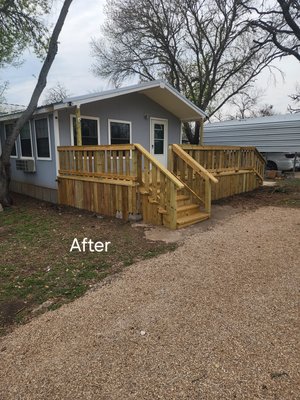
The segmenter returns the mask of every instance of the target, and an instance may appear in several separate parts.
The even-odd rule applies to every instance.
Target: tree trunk
[[[188,140],[190,144],[194,144],[197,145],[199,144],[200,136],[200,123],[198,120],[195,124],[195,128],[193,129],[189,123],[184,123],[184,130],[186,134]]]
[[[0,159],[0,204],[7,206],[11,204],[11,201],[9,193],[10,177],[10,156],[15,142],[23,126],[29,121],[37,107],[39,99],[47,83],[47,77],[58,50],[58,38],[63,26],[70,6],[73,0],[65,0],[50,39],[47,54],[40,72],[37,83],[34,90],[28,106],[16,122],[11,135],[6,139]]]
[[[6,164],[5,165],[1,159],[0,160],[0,199],[1,199],[0,203],[4,206],[8,206],[12,204],[12,199],[9,193],[10,177],[10,163]]]

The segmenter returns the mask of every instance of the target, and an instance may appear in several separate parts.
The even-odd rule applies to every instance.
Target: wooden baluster
[[[211,182],[207,177],[205,180],[205,210],[210,216],[211,212]]]
[[[118,159],[118,171],[119,175],[124,175],[123,160],[124,162],[123,157],[123,151],[118,151],[118,155],[117,153]]]
[[[94,152],[92,151],[90,151],[88,152],[89,156],[89,170],[90,174],[93,174],[94,172],[94,166],[93,168],[94,160]]]
[[[160,207],[164,209],[166,209],[165,198],[165,194],[166,186],[165,181],[166,179],[163,173],[161,171],[160,174]]]
[[[131,174],[130,171],[130,152],[131,151],[127,150],[125,152],[125,173],[126,175],[130,175]]]
[[[158,192],[157,179],[157,167],[154,165],[152,165],[151,173],[152,183],[152,197],[154,201],[157,201]]]
[[[83,172],[86,172],[87,170],[87,151],[83,151],[83,156],[82,165],[83,169],[82,167]]]
[[[140,152],[137,152],[136,163],[137,161],[137,178],[138,182],[142,184],[143,180],[142,162],[142,156]]]
[[[137,151],[136,149],[132,151],[132,171],[131,175],[135,177],[137,177]],[[139,182],[140,184],[143,182]]]
[[[111,151],[109,150],[106,151],[107,168],[107,173],[110,174],[111,172]]]
[[[148,158],[144,158],[144,185],[146,192],[149,192],[149,183],[150,167],[150,163]]]
[[[113,168],[112,172],[115,174],[119,173],[118,172],[117,161],[117,151],[112,151],[112,168]]]

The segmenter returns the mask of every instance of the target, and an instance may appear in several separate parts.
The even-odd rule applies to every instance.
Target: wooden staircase
[[[177,211],[176,225],[178,229],[186,227],[208,219],[210,217],[209,213],[204,212],[200,208],[200,204],[194,203],[190,196],[186,194],[182,194],[183,191],[181,191],[176,195]]]
[[[210,218],[210,214],[201,209],[200,204],[195,202],[190,193],[185,189],[177,190],[176,197],[176,228],[178,229],[186,227],[192,225]],[[157,196],[156,200],[153,200],[152,194],[153,192],[153,187],[151,183],[150,183],[148,192],[149,196],[149,201],[151,204],[155,204],[159,205],[160,201],[160,182],[158,181],[155,189]],[[145,190],[143,186],[140,186],[140,194],[146,194]],[[164,209],[159,207],[159,211],[162,215],[168,212]]]

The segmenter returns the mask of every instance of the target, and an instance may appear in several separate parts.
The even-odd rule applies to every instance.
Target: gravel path
[[[266,399],[291,400],[300,398],[299,388],[297,342],[298,338],[297,299],[299,292],[300,234],[300,210],[266,207],[250,212],[240,214],[208,231],[196,234],[188,238],[176,252],[136,264],[112,281],[74,302],[54,312],[49,312],[21,327],[0,341],[0,399],[28,400],[39,399],[79,400],[176,399]]]

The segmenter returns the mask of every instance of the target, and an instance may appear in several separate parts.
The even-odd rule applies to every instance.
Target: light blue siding
[[[180,143],[181,129],[181,121],[172,114],[146,96],[140,93],[134,93],[86,104],[81,106],[81,115],[100,118],[100,144],[108,144],[108,119],[128,121],[132,122],[132,142],[141,144],[150,152],[150,118],[159,118],[168,120],[168,144],[176,143]],[[37,160],[34,125],[32,120],[31,125],[33,152],[33,156],[36,161],[36,173],[27,173],[16,170],[16,159],[12,158],[11,163],[12,179],[16,181],[53,189],[57,189],[56,174],[56,164],[55,160],[56,154],[54,135],[53,113],[48,114],[50,130],[51,152],[52,160]],[[71,138],[70,115],[75,114],[75,107],[58,110],[59,139],[61,147],[71,145]],[[0,122],[0,140],[4,143],[4,122]],[[20,158],[20,141],[18,137],[17,144],[18,155]],[[37,119],[48,115],[46,114],[39,114]]]
[[[35,140],[34,121],[30,121],[32,140],[33,158],[35,159],[36,167],[36,173],[27,173],[20,171],[16,169],[16,159],[11,157],[11,173],[13,181],[21,182],[44,187],[52,189],[57,189],[56,175],[55,154],[54,134],[53,125],[53,114],[48,115],[39,115],[38,118],[47,117],[49,118],[50,138],[52,160],[37,160],[36,144]],[[4,140],[4,124],[2,121],[0,124],[0,129],[1,143],[3,148]],[[21,154],[20,143],[20,138],[16,140],[18,160]]]
[[[168,119],[168,129],[169,133],[168,142],[170,144],[180,142],[181,126],[180,120],[143,94],[135,93],[87,104],[81,106],[81,115],[100,118],[100,140],[101,144],[108,144],[108,120],[112,119],[128,121],[132,121],[132,143],[139,143],[149,151],[150,149],[150,117]],[[70,109],[64,109],[59,111],[60,145],[71,145],[70,115],[75,113],[75,108],[70,106]]]

